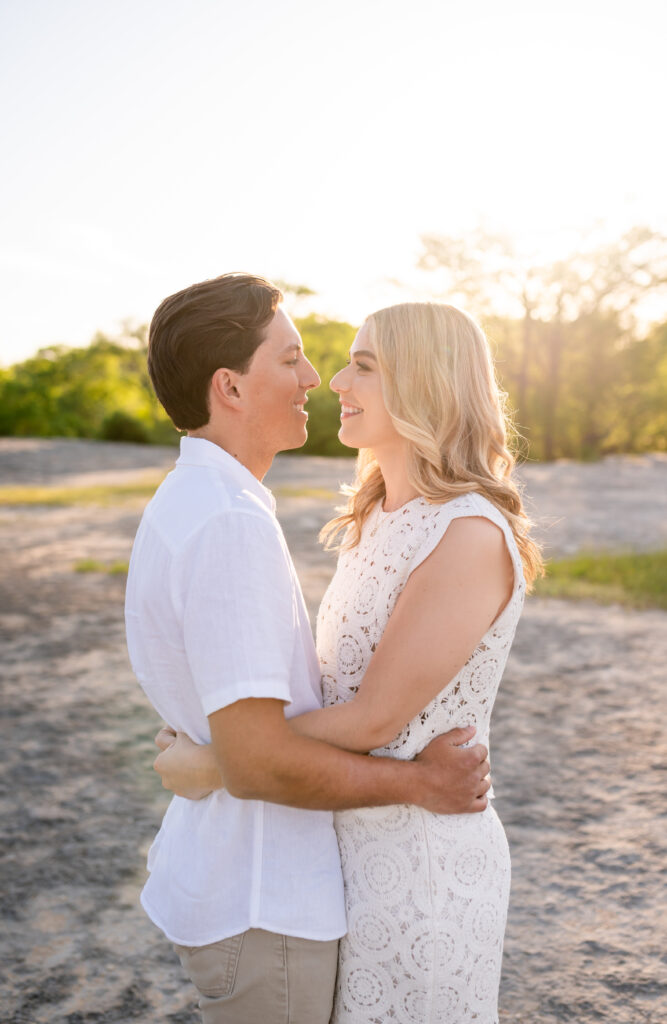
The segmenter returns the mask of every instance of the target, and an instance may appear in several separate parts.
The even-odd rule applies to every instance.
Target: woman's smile
[[[374,341],[367,324],[364,324],[357,334],[350,350],[348,363],[334,375],[330,383],[331,389],[338,395],[341,406],[339,440],[348,447],[373,449],[377,456],[378,448],[385,450],[388,445],[392,448],[403,443],[387,410],[383,393],[380,369],[374,346]]]

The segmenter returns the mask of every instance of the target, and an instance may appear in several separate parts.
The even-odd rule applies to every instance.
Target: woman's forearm
[[[381,746],[392,738],[384,732],[374,729],[370,720],[370,715],[364,713],[364,708],[355,700],[302,714],[288,720],[291,728],[299,734],[316,739],[349,751],[364,753]]]

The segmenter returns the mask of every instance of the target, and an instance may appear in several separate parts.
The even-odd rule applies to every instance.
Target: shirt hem
[[[177,945],[193,948],[221,941],[234,935],[240,934],[252,928],[258,928],[275,934],[315,941],[331,941],[338,940],[347,934],[347,929],[336,928],[322,932],[311,929],[296,929],[286,928],[274,923],[260,920],[252,925],[249,920],[244,927],[217,931],[203,941],[199,940],[195,942],[182,938],[177,938],[165,925],[151,906],[142,891],[140,895],[140,902],[144,910],[154,925],[160,929],[168,940]]]

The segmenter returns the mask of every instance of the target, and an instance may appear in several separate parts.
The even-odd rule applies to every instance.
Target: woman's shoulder
[[[490,521],[506,533],[509,528],[507,521],[500,511],[486,498],[475,492],[467,492],[444,502],[433,502],[422,496],[418,496],[391,513],[383,511],[381,500],[374,506],[363,524],[359,546],[347,550],[352,556],[341,560],[354,562],[361,552],[381,545],[386,554],[395,553],[402,547],[408,552],[413,552],[424,546],[429,547],[438,541],[453,521],[466,517],[481,517]]]
[[[481,517],[489,519],[498,525],[504,526],[508,525],[507,520],[500,510],[488,499],[478,492],[470,491],[440,503],[429,502],[425,499],[421,499],[419,513],[424,519],[440,520],[445,522],[455,518],[470,517]]]
[[[490,560],[502,552],[508,552],[514,568],[516,585],[522,580],[521,560],[509,522],[503,514],[488,498],[477,492],[467,492],[442,503],[432,503],[424,500],[414,504],[418,505],[420,521],[414,523],[415,531],[411,551],[409,571],[413,571],[433,553],[447,534],[460,552],[469,551],[473,557],[483,552]]]
[[[510,542],[511,528],[508,521],[499,509],[487,498],[476,492],[466,492],[447,501],[439,503],[429,502],[425,499],[416,502],[412,526],[419,535],[421,543],[417,546],[430,551],[443,537],[453,523],[461,524],[462,536],[469,536],[472,543],[476,543],[487,534],[497,536],[498,529],[504,535],[506,542]],[[466,519],[477,520],[465,526]]]

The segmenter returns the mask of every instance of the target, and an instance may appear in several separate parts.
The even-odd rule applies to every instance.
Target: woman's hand
[[[161,777],[163,787],[177,795],[193,800],[199,800],[207,796],[216,789],[223,788],[223,782],[211,747],[195,744],[184,732],[175,732],[168,727],[163,727],[157,734],[154,741],[160,752],[152,765]]]

